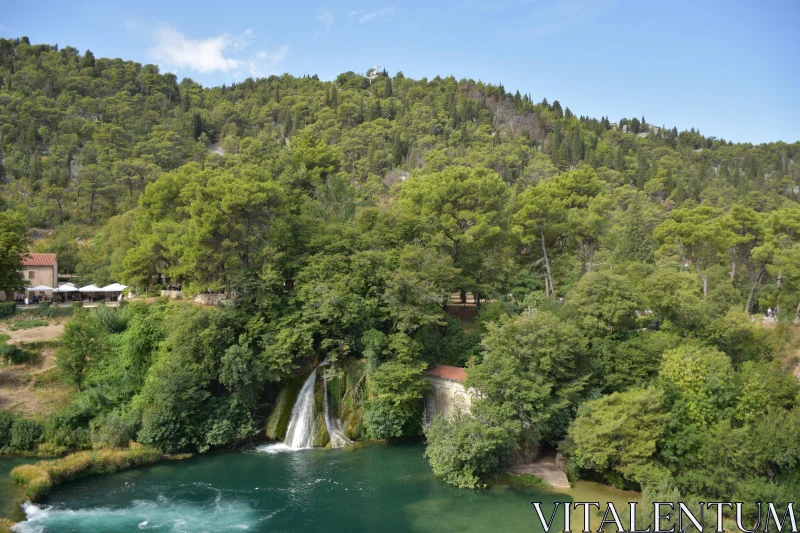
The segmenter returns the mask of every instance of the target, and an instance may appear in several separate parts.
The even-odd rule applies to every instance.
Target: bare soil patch
[[[64,330],[64,322],[48,319],[49,325],[36,327],[27,329],[21,329],[14,331],[9,330],[8,323],[0,324],[0,332],[10,336],[9,343],[18,343],[22,342],[26,343],[40,341],[52,341],[58,338]]]
[[[43,349],[40,360],[32,364],[14,365],[0,368],[0,409],[14,411],[26,416],[46,416],[58,411],[68,404],[75,389],[62,383],[57,378],[57,370],[55,366],[55,350],[51,348]]]

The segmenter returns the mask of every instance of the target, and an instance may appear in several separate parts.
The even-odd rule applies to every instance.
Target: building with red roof
[[[434,364],[426,371],[426,375],[461,382],[466,379],[466,372],[464,368],[455,366]]]
[[[28,287],[35,287],[40,285],[44,285],[50,287],[56,287],[58,282],[58,269],[57,254],[53,253],[27,253],[22,258],[22,275]],[[0,301],[6,297],[4,292],[0,292]]]
[[[469,411],[473,395],[473,390],[467,391],[463,383],[466,378],[466,372],[464,368],[447,365],[434,364],[425,372],[431,385],[425,396],[425,414],[426,422],[430,423],[439,412],[445,416],[450,416],[457,404],[464,410]]]

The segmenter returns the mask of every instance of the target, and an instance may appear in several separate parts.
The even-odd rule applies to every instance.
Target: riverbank
[[[164,455],[156,449],[134,443],[128,449],[105,449],[77,452],[55,460],[41,461],[37,463],[21,465],[13,469],[10,474],[13,481],[24,487],[25,495],[33,502],[37,502],[55,486],[63,482],[94,474],[107,474],[146,465],[155,464],[163,459]]]

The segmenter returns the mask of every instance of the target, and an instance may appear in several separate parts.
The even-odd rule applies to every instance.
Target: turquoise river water
[[[241,452],[217,453],[104,476],[84,478],[57,487],[42,505],[23,504],[27,521],[16,526],[15,532],[143,532],[208,533],[241,531],[294,533],[303,532],[347,533],[358,532],[541,532],[531,501],[548,503],[573,500],[625,501],[631,495],[585,482],[566,494],[500,485],[484,491],[458,490],[433,477],[421,444],[363,444],[332,450],[285,451],[281,445],[268,445]],[[14,492],[7,485],[7,471],[21,460],[0,459],[0,474],[4,474],[0,492],[7,501]],[[12,502],[5,501],[3,512]]]

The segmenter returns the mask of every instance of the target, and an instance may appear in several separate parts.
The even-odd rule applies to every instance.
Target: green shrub
[[[105,447],[120,448],[125,446],[134,437],[134,430],[133,423],[124,419],[119,413],[110,413],[96,418],[91,423],[91,438],[95,447]]]
[[[62,343],[56,353],[56,364],[62,376],[65,380],[74,384],[81,390],[85,377],[85,373],[93,363],[102,359],[109,350],[107,334],[97,316],[87,310],[80,310],[74,318],[67,323],[61,338]]]
[[[5,340],[0,338],[0,359],[7,364],[21,364],[27,361],[30,357],[30,353],[27,351],[14,344],[6,344]]]
[[[0,318],[9,317],[14,315],[16,311],[16,302],[0,302]]]
[[[71,306],[72,309],[78,309],[83,307],[83,301],[81,300],[77,300],[79,301],[72,301]]]
[[[428,443],[425,453],[430,462],[434,475],[459,488],[476,488],[484,486],[487,479],[499,473],[507,458],[509,439],[508,433],[501,427],[488,425],[463,411],[460,406],[456,406],[456,410],[447,418],[440,413],[425,430]]]
[[[641,315],[636,317],[636,329],[643,329],[648,328],[655,325],[655,319],[654,315],[650,315],[644,314],[646,315]]]
[[[110,308],[103,303],[101,303],[95,310],[96,315],[103,326],[109,333],[120,333],[126,329],[128,320],[124,313],[117,309]]]
[[[51,306],[48,302],[44,302],[37,307],[32,309],[26,309],[16,314],[20,318],[30,319],[37,318],[55,318],[71,316],[75,311],[71,308],[64,308],[55,306]]]
[[[532,474],[512,474],[508,472],[502,472],[492,480],[493,483],[522,486],[540,489],[545,489],[549,488],[549,484]]]
[[[50,324],[46,321],[38,319],[32,319],[30,320],[17,320],[13,322],[8,326],[10,330],[15,331],[21,329],[28,329],[36,327],[47,326]]]
[[[19,418],[13,421],[11,428],[11,434],[10,447],[24,451],[33,450],[42,439],[43,433],[43,428],[41,424],[33,420],[23,418]]]
[[[11,441],[11,429],[14,421],[19,417],[10,411],[0,411],[0,449],[7,447]]]
[[[89,424],[95,413],[85,402],[75,402],[62,411],[51,416],[45,426],[45,440],[52,445],[69,449],[87,448],[91,446],[90,434],[88,428]]]

